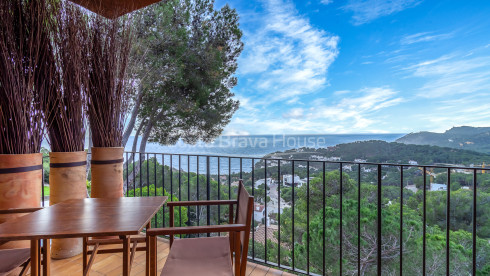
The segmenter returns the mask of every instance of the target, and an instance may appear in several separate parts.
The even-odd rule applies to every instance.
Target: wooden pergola
[[[114,19],[125,14],[142,8],[154,3],[162,1],[160,0],[69,0],[93,12],[103,16],[110,19]]]

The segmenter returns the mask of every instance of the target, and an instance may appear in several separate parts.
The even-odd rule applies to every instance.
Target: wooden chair
[[[148,229],[146,234],[149,253],[149,259],[147,259],[147,267],[150,276],[156,276],[157,264],[157,245],[156,240],[158,235],[170,235],[170,251],[161,275],[168,276],[189,276],[193,275],[208,276],[228,276],[233,275],[233,258],[234,260],[234,276],[244,276],[246,271],[248,247],[254,200],[249,194],[240,179],[237,200],[188,201],[172,202],[166,203],[170,210],[170,228],[160,228]],[[210,205],[229,205],[229,225],[174,227],[174,206],[208,206]],[[218,232],[228,232],[229,236],[197,238],[174,239],[174,235],[181,234],[216,233]],[[235,219],[233,219],[233,207],[236,203],[237,207]]]
[[[91,267],[93,265],[95,258],[98,254],[105,254],[118,253],[123,252],[123,246],[122,248],[123,240],[118,237],[91,237],[93,238],[83,237],[83,250],[82,254],[83,264],[83,276],[89,276]],[[146,244],[146,237],[136,236],[131,236],[130,239],[131,246],[130,259],[130,270],[131,268],[137,251],[146,251],[148,259],[148,252]],[[105,245],[120,245],[119,247],[107,248],[99,248]],[[149,222],[145,229],[149,229],[152,225]],[[138,246],[142,243],[146,245]]]
[[[30,248],[16,248],[14,249],[0,249],[0,276],[8,275],[11,272],[20,267],[23,267],[19,275],[21,276],[26,275],[30,262]],[[26,208],[20,209],[21,208],[17,209],[0,210],[0,215],[9,214],[23,214],[37,211],[43,208]]]

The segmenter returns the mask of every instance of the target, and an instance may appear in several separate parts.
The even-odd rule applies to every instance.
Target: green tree
[[[124,138],[128,140],[130,134],[137,125],[134,147],[141,134],[140,153],[145,151],[147,141],[157,142],[163,144],[172,144],[181,139],[188,143],[193,143],[199,140],[209,141],[220,135],[224,127],[238,107],[238,102],[232,99],[231,88],[238,84],[234,74],[237,68],[237,60],[243,48],[237,13],[227,5],[218,10],[214,10],[214,0],[174,0],[162,2],[142,10],[136,21],[136,44],[134,48],[132,72],[137,82],[137,92],[134,99],[132,112]]]

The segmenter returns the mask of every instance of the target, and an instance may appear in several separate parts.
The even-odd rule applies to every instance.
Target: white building
[[[447,191],[447,185],[445,184],[431,183],[430,187],[430,191]]]
[[[283,185],[288,186],[292,186],[293,182],[293,176],[288,174],[289,175],[283,175]],[[302,181],[298,175],[294,175],[294,181],[295,187],[301,187],[304,182],[303,179]]]
[[[368,161],[364,159],[355,159],[354,162],[359,163],[365,163]]]
[[[254,220],[260,222],[262,222],[262,220],[265,216],[265,206],[263,205],[258,204],[254,204]]]
[[[408,163],[411,165],[418,165],[418,162],[413,160],[409,160]]]

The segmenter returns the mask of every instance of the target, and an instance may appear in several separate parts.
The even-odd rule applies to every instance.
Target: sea
[[[156,143],[147,143],[146,150],[146,158],[156,158],[158,163],[171,166],[176,169],[180,168],[183,171],[206,173],[208,161],[210,173],[214,174],[219,172],[222,174],[237,173],[241,171],[248,172],[252,170],[253,164],[259,162],[261,158],[268,154],[276,152],[306,147],[309,148],[324,148],[341,144],[359,141],[380,140],[388,142],[392,142],[406,134],[317,134],[315,135],[263,135],[221,136],[209,143],[199,142],[193,145],[179,141],[174,145],[163,145]],[[134,139],[132,135],[125,147],[125,152],[131,152]],[[49,145],[44,141],[42,146],[49,149]],[[140,155],[135,155],[135,161],[138,162]],[[128,153],[123,157],[126,159],[131,155]],[[140,148],[138,142],[137,150]],[[88,140],[85,145],[88,146]],[[205,156],[213,156],[208,158]]]
[[[194,145],[187,144],[182,141],[177,142],[175,145],[161,145],[157,143],[148,143],[146,147],[146,152],[157,153],[182,154],[192,154],[243,157],[254,157],[259,158],[270,153],[305,147],[312,148],[324,148],[340,144],[358,141],[379,140],[388,142],[392,142],[406,134],[319,134],[317,135],[263,135],[221,136],[209,143],[199,142]],[[135,137],[131,136],[125,148],[126,151],[130,151]]]

